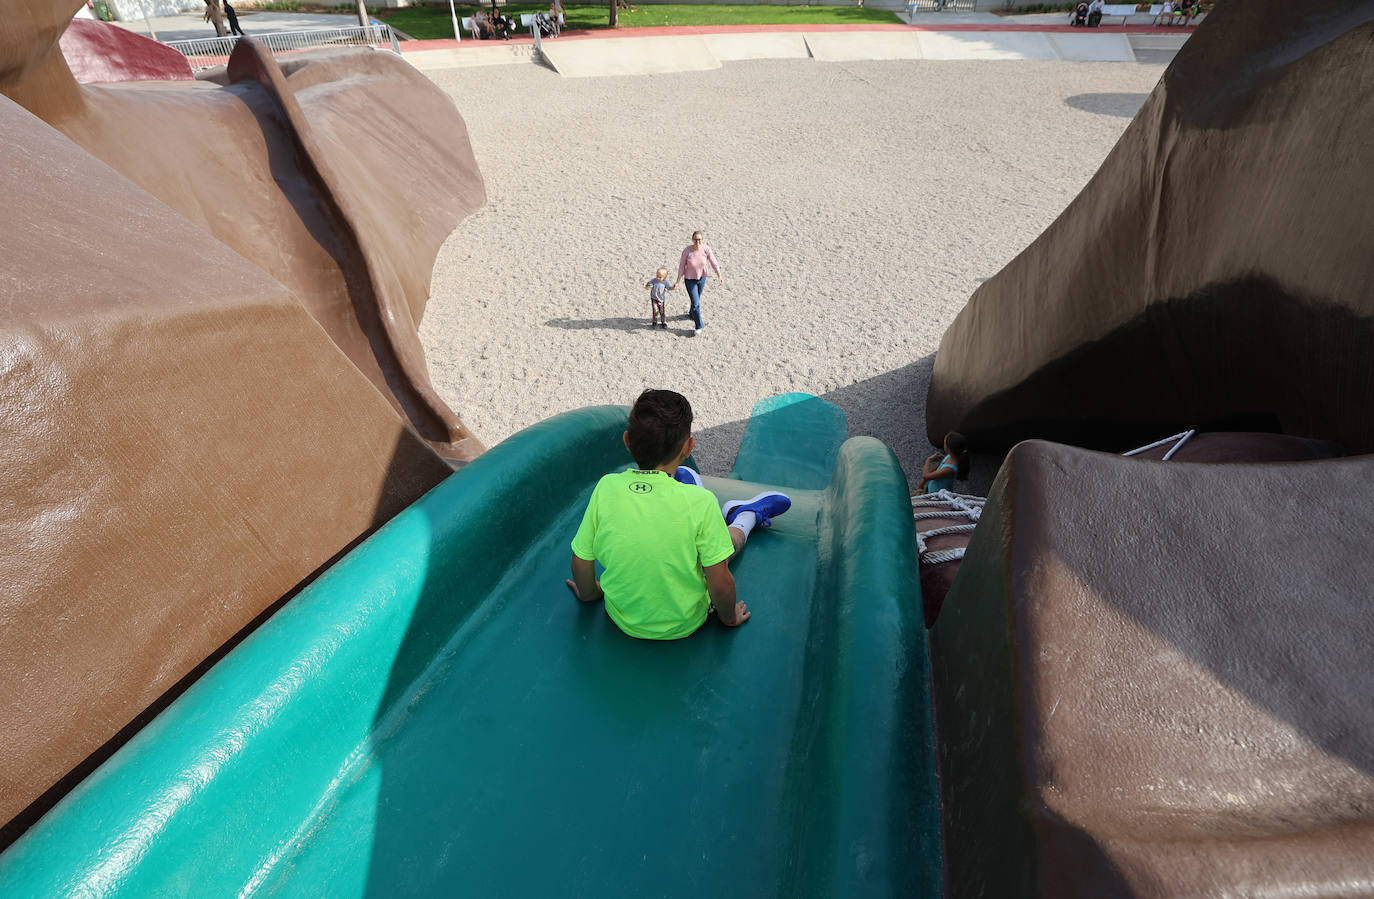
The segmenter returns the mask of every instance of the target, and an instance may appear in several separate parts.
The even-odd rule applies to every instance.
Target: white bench
[[[1126,22],[1126,19],[1135,13],[1137,5],[1133,4],[1118,4],[1104,5],[1102,12],[1105,19],[1108,16],[1121,16],[1123,26]]]
[[[463,29],[467,30],[474,39],[482,39],[475,30],[471,17],[463,17],[460,21]],[[525,21],[527,18],[532,20],[534,17],[521,14],[521,24],[524,25],[530,24]],[[504,5],[504,0],[498,0],[498,6]]]

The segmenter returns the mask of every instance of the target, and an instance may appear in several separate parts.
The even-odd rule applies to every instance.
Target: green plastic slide
[[[621,441],[628,410],[601,406],[560,415],[512,437],[445,481],[326,572],[208,673],[0,857],[0,894],[8,898],[68,896],[585,897],[938,896],[942,865],[925,642],[906,482],[890,450],[869,437],[846,440],[843,413],[820,399],[794,394],[762,402],[751,420],[733,477],[705,479],[723,501],[781,488],[793,496],[792,510],[755,534],[732,568],[753,620],[733,631],[713,622],[680,642],[648,643],[621,635],[599,605],[578,604],[566,587],[570,540],[597,478],[630,465]]]

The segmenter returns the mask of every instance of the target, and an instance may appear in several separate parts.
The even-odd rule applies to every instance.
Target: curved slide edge
[[[354,551],[225,659],[0,858],[0,894],[17,897],[78,894],[140,896],[209,888],[226,893],[289,891],[296,851],[324,832],[381,739],[404,725],[434,677],[433,667],[464,633],[490,626],[490,615],[529,614],[486,599],[510,586],[531,553],[563,552],[563,535],[549,536],[549,510],[573,509],[600,475],[626,465],[620,439],[627,417],[623,407],[600,407],[568,413],[521,432],[445,481]],[[776,887],[781,895],[938,896],[942,870],[924,638],[904,477],[890,451],[869,437],[844,444],[827,491],[797,496],[818,513],[811,537],[816,563],[815,596],[769,597],[775,606],[812,600],[801,677],[812,682],[785,755],[785,821],[778,833]],[[365,877],[369,835],[341,826],[353,843]],[[704,635],[706,646],[742,633]],[[764,542],[755,558],[765,562],[770,548]]]
[[[832,616],[827,626],[812,626],[807,667],[828,683],[826,711],[811,738],[836,787],[817,798],[828,806],[810,822],[809,841],[798,854],[805,859],[803,877],[790,895],[869,896],[891,888],[896,896],[941,896],[943,854],[929,684],[929,661],[922,617],[914,533],[905,476],[891,450],[873,437],[854,437],[841,445],[819,524],[817,605],[812,616]]]
[[[401,665],[414,660],[418,677],[427,658],[416,636],[441,646],[505,573],[507,557],[489,552],[492,546],[526,547],[542,525],[541,506],[566,504],[620,460],[613,452],[627,421],[628,409],[610,406],[574,411],[537,424],[489,451],[419,499],[327,572],[209,672],[0,856],[0,896],[42,898],[63,895],[148,896],[179,892],[172,884],[215,884],[226,893],[245,891],[270,873],[274,858],[297,841],[367,743]],[[445,569],[460,565],[467,578],[463,603],[446,609],[450,627],[411,628],[413,617],[426,603],[432,565],[443,555]],[[235,839],[205,839],[207,834],[234,833]],[[402,641],[412,641],[403,655],[395,651]]]

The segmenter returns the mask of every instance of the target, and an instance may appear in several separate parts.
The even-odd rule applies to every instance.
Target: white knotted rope
[[[920,563],[930,566],[941,564],[945,562],[963,560],[965,553],[965,547],[960,547],[951,549],[925,552],[920,554]]]
[[[986,498],[973,495],[959,494],[946,490],[941,490],[936,493],[911,497],[914,520],[921,520],[939,518],[966,518],[973,523],[947,526],[924,532],[917,531],[918,552],[921,563],[931,565],[962,559],[964,555],[964,548],[940,550],[928,550],[925,539],[941,535],[973,532],[981,515]]]

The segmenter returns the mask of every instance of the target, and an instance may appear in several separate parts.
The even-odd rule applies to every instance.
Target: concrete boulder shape
[[[1188,426],[1273,431],[1337,441],[1349,452],[1374,451],[1374,384],[1365,355],[1374,331],[1374,205],[1368,201],[1374,185],[1374,104],[1350,73],[1361,68],[1374,26],[1374,3],[1319,0],[1297,10],[1276,0],[1219,4],[1180,51],[1137,116],[1084,190],[1041,236],[975,293],[941,341],[928,394],[928,432],[933,443],[948,430],[962,431],[980,449],[1004,448],[1029,436],[1100,448],[1125,449]]]
[[[1374,528],[1374,505],[1368,501],[1374,458],[1247,465],[1148,462],[1030,440],[1014,449],[999,473],[959,573],[931,634],[950,896],[1055,897],[1222,895],[1366,895],[1374,872],[1374,722],[1366,687],[1374,678],[1367,536]]]
[[[1162,464],[1034,441],[1017,445],[1003,464],[931,636],[951,896],[1367,895],[1374,876],[1374,725],[1366,699],[1374,621],[1366,601],[1374,575],[1364,546],[1374,522],[1374,457],[1327,458],[1374,450],[1374,383],[1365,354],[1374,332],[1374,207],[1369,204],[1374,106],[1357,82],[1374,30],[1374,2],[1315,2],[1296,12],[1273,0],[1222,4],[1188,41],[1099,171],[1058,220],[974,296],[942,339],[927,400],[929,437],[957,428],[976,448],[999,449],[1031,436],[1123,451],[1188,427],[1273,433],[1205,435]]]
[[[0,0],[0,206],[8,216],[0,240],[0,364],[6,461],[0,473],[0,612],[4,635],[0,663],[0,845],[7,844],[220,655],[335,558],[431,488],[483,447],[429,386],[416,333],[436,249],[462,218],[483,203],[484,191],[462,120],[448,98],[390,53],[304,54],[283,67],[250,41],[239,41],[221,84],[185,79],[165,49],[97,23],[82,23],[83,39],[63,42],[70,52],[106,54],[75,66],[92,79],[141,79],[112,84],[79,84],[58,45],[79,2]]]

